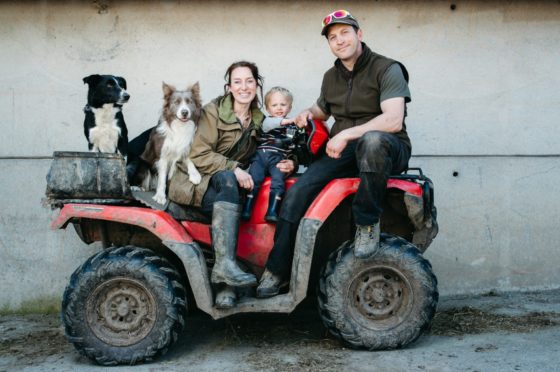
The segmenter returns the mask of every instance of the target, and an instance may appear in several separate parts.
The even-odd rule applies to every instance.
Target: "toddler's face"
[[[288,98],[279,92],[275,92],[270,95],[266,109],[269,114],[274,117],[284,117],[290,112],[291,108],[291,104]]]

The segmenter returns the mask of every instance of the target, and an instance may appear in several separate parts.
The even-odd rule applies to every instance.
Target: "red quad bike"
[[[63,297],[62,314],[66,336],[79,352],[101,365],[132,364],[151,360],[164,353],[177,339],[184,328],[188,305],[195,306],[215,319],[241,313],[291,313],[308,294],[318,296],[319,314],[326,328],[349,347],[373,350],[400,348],[416,340],[429,326],[434,316],[438,299],[437,281],[430,264],[422,255],[437,234],[436,209],[434,205],[432,182],[417,169],[389,178],[383,209],[380,250],[370,259],[357,259],[353,252],[354,224],[352,220],[351,203],[359,183],[359,178],[335,179],[321,191],[300,222],[295,245],[289,290],[273,298],[257,299],[254,295],[254,288],[240,292],[237,306],[231,309],[214,308],[216,288],[210,283],[213,255],[209,221],[190,209],[186,220],[175,219],[165,211],[149,208],[133,198],[127,181],[124,160],[119,154],[56,152],[47,179],[47,202],[54,208],[61,208],[52,223],[52,229],[62,229],[72,224],[80,238],[87,244],[100,241],[104,249],[85,261],[72,275]],[[270,185],[268,179],[261,188],[250,221],[241,222],[237,253],[238,263],[248,271],[261,275],[273,242],[275,225],[264,222]],[[318,153],[328,136],[324,123],[316,121],[307,129],[305,145],[311,158]],[[288,187],[297,181],[297,176],[287,180]]]

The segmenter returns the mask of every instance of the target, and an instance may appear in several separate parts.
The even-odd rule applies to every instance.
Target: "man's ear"
[[[362,41],[362,29],[358,29],[357,32],[357,36],[359,41]]]

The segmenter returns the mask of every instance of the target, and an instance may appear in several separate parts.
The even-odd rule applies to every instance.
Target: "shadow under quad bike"
[[[59,210],[52,223],[52,229],[64,229],[71,223],[84,243],[101,242],[103,249],[85,261],[72,275],[63,296],[62,315],[66,336],[79,352],[101,365],[132,364],[151,360],[164,353],[177,340],[187,320],[187,306],[195,307],[217,319],[240,313],[291,313],[307,295],[317,295],[320,318],[328,330],[349,347],[373,350],[400,348],[416,340],[430,324],[435,312],[438,299],[437,281],[430,264],[422,255],[438,233],[432,183],[418,168],[388,179],[381,221],[381,242],[379,251],[369,259],[357,259],[353,253],[353,238],[355,231],[351,209],[352,198],[359,184],[359,178],[334,179],[320,192],[300,222],[295,243],[289,288],[274,298],[256,299],[252,288],[238,293],[238,304],[232,309],[218,309],[214,305],[216,291],[209,279],[214,259],[209,220],[194,209],[185,209],[184,217],[178,220],[165,211],[146,207],[133,197],[127,180],[124,159],[115,154],[56,152],[47,179],[47,203]],[[268,178],[261,188],[250,220],[240,222],[237,255],[238,263],[248,271],[261,275],[273,242],[275,225],[264,221],[271,182]],[[315,120],[299,140],[311,159],[319,153],[328,135],[324,123]],[[297,176],[286,180],[288,188],[297,181]]]

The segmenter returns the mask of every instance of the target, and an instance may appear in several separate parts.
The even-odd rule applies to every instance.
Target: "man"
[[[334,64],[324,75],[320,95],[315,104],[297,116],[296,123],[300,125],[310,119],[327,120],[331,115],[335,119],[326,148],[326,153],[312,164],[287,193],[277,224],[273,248],[268,258],[265,271],[257,289],[257,296],[262,298],[276,295],[289,276],[292,253],[299,222],[314,199],[327,183],[335,178],[360,177],[360,185],[355,195],[352,208],[355,222],[357,226],[354,244],[355,256],[359,258],[371,257],[379,247],[381,205],[388,177],[392,174],[400,173],[407,168],[411,152],[411,145],[404,122],[406,114],[406,103],[411,101],[407,82],[408,73],[402,64],[373,52],[362,41],[362,32],[356,19],[347,10],[338,10],[324,17],[321,35],[326,37],[331,51],[337,58]]]

